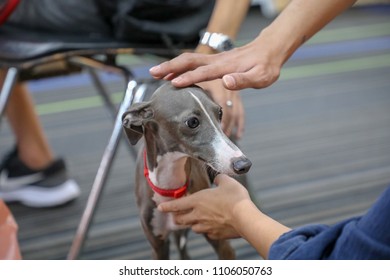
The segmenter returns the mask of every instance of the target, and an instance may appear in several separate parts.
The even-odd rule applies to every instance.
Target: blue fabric
[[[305,226],[292,230],[284,234],[271,246],[269,254],[269,259],[345,259],[349,260],[358,259],[383,259],[390,260],[390,187],[388,187],[366,214],[360,217],[357,217],[346,220],[332,226],[317,224]]]

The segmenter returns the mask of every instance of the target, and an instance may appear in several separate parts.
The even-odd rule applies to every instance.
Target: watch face
[[[230,50],[233,49],[234,45],[233,44],[230,40],[226,40],[222,42],[220,48],[221,46],[221,50],[224,51]]]
[[[220,52],[230,50],[234,48],[234,45],[231,39],[226,35],[219,33],[213,33],[205,32],[201,40],[200,41],[201,44],[207,45],[215,50]]]

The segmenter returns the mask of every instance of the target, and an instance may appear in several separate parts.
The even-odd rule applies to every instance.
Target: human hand
[[[224,87],[230,90],[237,90],[245,88],[263,88],[268,86],[277,80],[280,74],[280,70],[285,59],[278,49],[268,45],[266,36],[261,33],[255,40],[244,46],[232,50],[216,54],[209,55],[193,53],[185,53],[169,61],[165,62],[150,69],[150,73],[154,78],[161,79],[172,80],[172,84],[178,87],[182,87],[201,82],[222,78]]]
[[[244,131],[245,116],[244,112],[244,108],[241,99],[239,91],[231,91],[224,88],[220,79],[216,80],[199,83],[197,84],[209,93],[214,101],[222,107],[223,111],[222,124],[222,128],[224,132],[228,137],[233,136],[238,140],[242,138]],[[228,101],[231,102],[231,106],[228,106]]]
[[[190,226],[194,232],[207,234],[210,239],[217,239],[236,238],[241,236],[235,227],[236,223],[234,216],[236,208],[241,204],[247,202],[251,202],[248,192],[239,182],[229,176],[220,174],[215,179],[215,183],[218,187],[200,191],[185,197],[171,201],[162,203],[157,208],[163,212],[173,212],[176,224]]]

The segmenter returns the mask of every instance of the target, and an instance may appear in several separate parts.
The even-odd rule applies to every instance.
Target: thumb
[[[232,90],[236,90],[237,88],[237,83],[235,77],[235,75],[231,74],[230,74],[222,77],[223,84],[226,89]]]
[[[215,177],[214,182],[214,184],[218,186],[221,185],[223,185],[229,181],[233,179],[227,175],[223,174],[219,174]]]
[[[224,87],[230,90],[241,90],[247,88],[256,88],[258,89],[267,87],[277,80],[278,76],[273,76],[269,74],[267,75],[261,75],[254,69],[249,70],[249,71],[241,73],[234,73],[228,74],[222,77]]]
[[[233,73],[223,76],[222,79],[225,88],[229,89],[230,90],[241,90],[247,88],[256,88],[258,87],[254,85],[256,77],[252,77],[250,72],[247,72],[243,73]]]

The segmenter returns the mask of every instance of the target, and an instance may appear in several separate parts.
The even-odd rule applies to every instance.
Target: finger
[[[191,228],[194,232],[199,234],[202,233],[208,233],[208,232],[210,229],[210,227],[200,223],[194,223]]]
[[[164,202],[158,205],[158,210],[162,212],[185,212],[190,210],[194,207],[192,207],[191,199],[189,197],[191,196],[186,196],[188,197],[184,197],[170,201],[166,202]]]
[[[183,87],[202,82],[209,81],[221,78],[223,74],[220,69],[224,67],[220,65],[207,65],[205,66],[201,66],[191,71],[188,71],[180,75],[174,79],[172,80],[172,84],[177,87]]]
[[[223,76],[222,80],[224,85],[227,89],[234,90],[239,90],[247,88],[264,88],[269,86],[277,80],[279,76],[278,72],[271,70],[263,71],[265,70],[260,70],[255,67],[243,73],[234,73]]]
[[[196,223],[197,221],[197,220],[192,213],[193,212],[188,212],[190,213],[180,214],[174,214],[174,219],[175,223],[179,225],[190,226]]]
[[[253,75],[253,73],[246,72],[244,73],[234,73],[226,75],[222,78],[223,83],[226,88],[230,90],[241,90],[247,88],[260,88],[264,87],[262,83],[260,82],[258,77],[257,75]]]
[[[217,240],[221,239],[219,235],[218,234],[210,233],[206,235],[208,236],[207,237],[212,240]]]
[[[202,65],[205,65],[203,61],[207,58],[205,55],[190,53],[184,53],[169,61],[164,62],[149,69],[150,74],[155,78],[160,79],[167,76],[168,74],[173,73],[177,75],[194,69]]]
[[[243,137],[245,126],[245,115],[243,105],[241,102],[239,105],[238,111],[239,110],[238,114],[239,114],[237,118],[236,129],[236,134],[237,140],[239,140]]]
[[[237,140],[241,140],[243,137],[245,129],[245,117],[243,116],[241,117],[240,118],[239,116],[237,125],[236,136]]]
[[[171,73],[162,78],[165,80],[169,81],[177,77],[177,74],[173,73]]]
[[[259,84],[257,80],[258,79],[257,75],[252,77],[251,73],[245,72],[247,73],[234,73],[227,75],[226,75],[222,78],[224,85],[227,89],[234,90],[239,90],[247,88],[259,88],[258,84]]]
[[[224,113],[223,114],[222,122],[221,123],[221,127],[226,136],[231,137],[232,127],[234,120],[232,114],[232,110],[225,105],[223,105],[222,108]]]
[[[227,175],[223,174],[219,174],[215,177],[214,182],[214,184],[218,186],[218,185],[223,184],[231,180],[233,180]]]
[[[230,97],[227,99],[230,100],[232,105],[228,107],[226,105],[227,100],[223,102],[225,103],[224,112],[224,117],[225,115],[229,117],[225,123],[224,131],[227,136],[233,136],[238,140],[237,134],[238,132],[239,127],[238,126],[241,122],[241,118],[243,118],[243,108],[242,103],[239,92],[235,91],[229,91],[225,90],[230,93]]]
[[[225,122],[222,128],[223,128],[223,130],[226,136],[230,137],[232,134],[233,129],[234,125],[234,117],[229,117],[229,119],[225,121]]]

